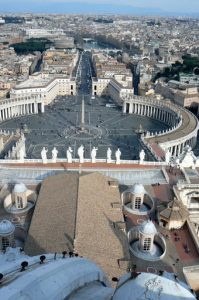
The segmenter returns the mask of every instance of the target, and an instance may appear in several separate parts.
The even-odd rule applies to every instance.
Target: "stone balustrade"
[[[159,167],[162,166],[166,166],[166,162],[152,161],[143,161],[141,165],[146,166],[155,166]],[[18,159],[11,159],[7,158],[9,159],[0,159],[0,165],[12,164],[16,164],[20,163],[20,160]],[[116,160],[112,160],[112,162],[108,164],[106,159],[96,159],[96,163],[93,164],[92,164],[91,168],[93,169],[95,165],[95,164],[99,164],[102,163],[104,167],[105,162],[109,168],[110,167],[111,167],[111,164],[112,164],[116,164]],[[137,160],[121,160],[119,165],[140,165],[140,162]],[[23,162],[23,163],[28,164],[43,163],[43,160],[41,159],[27,159],[25,158]],[[83,165],[85,163],[92,163],[92,160],[90,159],[84,159],[84,163],[79,163],[79,159],[72,159],[72,163],[74,163],[79,164],[79,166]],[[57,158],[56,163],[68,163],[69,167],[70,165],[66,158]],[[51,160],[53,159],[47,159],[47,164],[55,163]]]

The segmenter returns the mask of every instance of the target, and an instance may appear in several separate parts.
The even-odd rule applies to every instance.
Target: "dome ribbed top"
[[[24,183],[18,183],[16,184],[15,185],[13,191],[15,193],[24,193],[27,189]]]
[[[5,220],[4,218],[4,220],[0,222],[0,236],[6,236],[11,234],[15,231],[15,227],[9,220]]]

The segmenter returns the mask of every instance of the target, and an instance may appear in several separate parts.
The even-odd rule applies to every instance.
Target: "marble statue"
[[[4,148],[4,143],[2,135],[0,138],[0,150],[1,152]]]
[[[56,163],[57,159],[58,151],[55,146],[52,151],[52,162],[55,163]]]
[[[47,162],[47,155],[48,149],[47,149],[44,147],[43,146],[41,153],[41,157],[44,164],[48,163]]]
[[[19,158],[20,162],[24,163],[22,162],[24,162],[25,153],[23,148],[20,148],[19,153]]]
[[[78,149],[79,162],[82,163],[84,162],[84,147],[82,144]]]
[[[180,154],[178,158],[179,158],[179,164],[182,169],[182,167],[185,168],[189,168],[196,169],[194,168],[198,166],[198,163],[197,158],[193,152],[191,147],[188,145],[186,145],[183,150],[181,154]]]
[[[98,148],[94,147],[93,147],[91,151],[91,161],[92,163],[96,163],[96,157]]]
[[[171,154],[169,150],[167,149],[165,153],[165,161],[167,165],[170,163],[171,158]]]
[[[119,148],[118,148],[116,152],[115,153],[116,160],[116,164],[120,164],[120,162],[121,152]]]
[[[16,148],[17,147],[13,146],[11,152],[11,157],[15,159],[16,157]]]
[[[72,153],[73,151],[71,147],[69,146],[66,152],[67,159],[68,163],[72,163]]]
[[[142,149],[139,154],[140,163],[141,165],[144,161],[145,157],[145,151]]]
[[[111,163],[112,159],[111,160],[112,150],[111,151],[110,146],[107,150],[107,163]]]

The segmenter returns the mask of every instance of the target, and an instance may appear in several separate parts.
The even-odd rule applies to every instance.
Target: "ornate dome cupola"
[[[131,198],[132,208],[132,209],[137,210],[135,209],[139,210],[142,205],[144,200],[144,196],[146,192],[143,185],[138,183],[134,185],[130,188],[129,193],[129,197]]]
[[[7,247],[14,247],[15,245],[14,235],[15,227],[9,220],[4,219],[4,220],[0,222],[0,251],[5,251]]]
[[[141,225],[139,229],[139,246],[140,250],[146,252],[150,252],[153,250],[154,238],[157,233],[157,232],[156,228],[152,221],[147,220],[149,221],[144,221]]]
[[[135,184],[127,189],[123,192],[122,192],[121,197],[123,208],[124,215],[125,213],[129,213],[135,215],[149,215],[154,211],[155,207],[155,203],[153,199],[150,195],[145,189],[143,185],[139,183],[135,183]]]
[[[13,195],[16,208],[19,209],[23,209],[27,207],[27,189],[25,185],[26,184],[20,183],[16,183],[18,184],[15,184],[13,191]]]

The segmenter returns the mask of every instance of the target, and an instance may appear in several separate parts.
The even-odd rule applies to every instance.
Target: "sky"
[[[192,13],[199,14],[199,0],[121,0],[123,1],[117,0],[0,0],[0,12],[16,12],[20,11],[25,12],[56,12],[71,13],[92,12],[90,13],[103,11],[109,13],[112,11],[113,13],[129,11],[130,13],[137,9],[143,12],[157,12],[161,13],[172,12],[183,13],[187,14]]]

